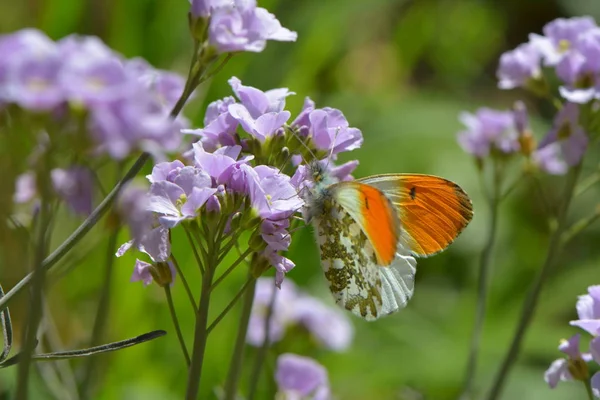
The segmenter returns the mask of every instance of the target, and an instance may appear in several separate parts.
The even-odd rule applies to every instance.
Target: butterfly
[[[329,282],[329,288],[338,304],[358,316],[368,320],[374,320],[405,307],[414,290],[414,278],[416,271],[416,257],[426,257],[437,253],[448,247],[472,219],[473,210],[470,198],[457,184],[438,176],[415,174],[390,174],[376,175],[350,181],[337,182],[325,172],[327,167],[317,161],[309,163],[308,170],[312,183],[305,195],[305,218],[314,225],[324,273]]]

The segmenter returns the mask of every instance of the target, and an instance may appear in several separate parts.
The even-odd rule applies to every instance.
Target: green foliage
[[[341,0],[258,1],[279,17],[283,25],[299,33],[296,44],[271,42],[262,54],[238,54],[184,112],[200,127],[204,104],[231,93],[225,79],[236,74],[244,83],[264,89],[286,86],[298,94],[287,101],[297,111],[307,95],[320,105],[341,108],[352,125],[363,130],[365,145],[351,156],[360,160],[357,176],[389,172],[434,173],[456,181],[473,197],[475,220],[450,249],[434,258],[419,260],[415,297],[404,311],[371,324],[354,318],[356,333],[354,344],[346,354],[324,353],[317,356],[328,369],[334,393],[341,399],[413,399],[418,392],[431,399],[453,399],[460,393],[475,310],[476,269],[489,216],[473,162],[456,144],[455,133],[461,129],[457,117],[461,110],[473,110],[481,105],[510,108],[514,94],[495,89],[495,67],[499,54],[511,46],[506,30],[510,16],[503,12],[504,2],[378,0],[369,2]],[[55,39],[73,32],[99,35],[112,47],[128,57],[141,56],[157,66],[184,73],[191,51],[186,18],[187,0],[123,0],[110,2],[74,0],[32,0],[25,2],[0,0],[0,25],[4,32],[36,25]],[[186,380],[183,361],[161,288],[128,283],[135,257],[129,256],[116,260],[111,292],[107,341],[117,340],[157,329],[168,330],[166,337],[116,353],[100,355],[95,399],[131,398],[156,399],[181,399]],[[499,241],[493,256],[493,272],[476,389],[481,395],[487,389],[511,337],[526,290],[542,262],[549,231],[539,200],[525,183],[501,209]],[[568,246],[555,275],[548,281],[517,367],[511,375],[503,398],[554,399],[582,397],[584,388],[572,382],[551,391],[543,381],[543,372],[557,356],[558,340],[576,331],[567,324],[575,315],[576,296],[598,282],[598,229],[590,229]],[[89,342],[103,272],[107,231],[100,223],[52,276],[47,298],[63,349],[83,347]],[[238,308],[209,337],[201,399],[213,396],[212,387],[222,384],[227,371],[237,323]],[[287,277],[323,299],[330,299],[309,227],[296,234],[289,256],[298,265]],[[243,284],[246,272],[237,270],[216,293],[210,318],[214,318]],[[194,322],[183,317],[192,311],[179,281],[172,289],[185,337],[191,338]],[[0,279],[7,290],[28,271],[12,257],[13,264],[0,267]],[[199,290],[200,277],[191,254],[179,261],[196,296]],[[24,295],[10,307],[17,329],[23,321]],[[68,235],[76,225],[72,222],[56,224],[55,245]],[[599,191],[577,199],[575,208],[592,209]],[[274,354],[270,354],[259,391],[267,388],[273,372]],[[0,394],[14,382],[13,372],[0,372]],[[111,187],[114,173],[106,168],[100,172],[104,187]],[[52,398],[37,379],[33,398]],[[544,134],[547,122],[537,120],[533,127],[539,137]],[[184,236],[172,238],[175,248],[188,245]],[[586,11],[599,13],[600,7],[587,5]],[[549,194],[560,191],[560,187],[546,187]],[[250,350],[247,365],[251,365],[255,351]],[[72,361],[74,368],[83,367],[83,361]],[[123,231],[119,244],[129,239]],[[242,386],[247,385],[248,375],[242,376]],[[532,111],[536,109],[535,99],[530,99]]]

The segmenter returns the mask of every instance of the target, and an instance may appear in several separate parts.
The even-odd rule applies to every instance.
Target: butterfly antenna
[[[328,157],[327,156],[326,170],[329,170],[329,164],[333,156],[333,151],[335,147],[335,143],[337,139],[338,133],[339,133],[341,128],[339,126],[336,130],[331,146]]]
[[[316,155],[310,148],[301,138],[294,130],[291,130],[292,133],[303,147],[306,149],[313,158],[313,160],[317,160],[317,156]],[[302,158],[305,165],[308,165],[308,163],[306,159],[301,155]]]

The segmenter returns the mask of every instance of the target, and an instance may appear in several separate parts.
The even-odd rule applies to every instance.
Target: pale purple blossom
[[[220,53],[244,51],[261,52],[266,46],[266,40],[289,41],[295,41],[297,37],[296,33],[282,27],[276,17],[263,8],[256,7],[256,0],[234,0],[224,5],[212,9],[209,25],[209,41]],[[205,12],[206,6],[201,7],[197,6],[195,12],[200,13]]]
[[[461,121],[467,129],[458,134],[458,141],[462,148],[468,153],[480,158],[486,157],[494,149],[507,154],[515,152],[520,149],[519,139],[519,133],[515,126],[515,117],[513,113],[509,111],[499,111],[484,107],[477,110],[475,114],[464,112],[459,117]]]
[[[169,229],[161,225],[160,225],[146,233],[138,240],[131,240],[120,246],[116,253],[116,257],[121,257],[129,250],[134,247],[138,250],[148,255],[155,262],[164,262],[168,260],[171,254],[171,245],[169,237]]]
[[[560,153],[561,157],[568,166],[574,166],[580,162],[587,148],[588,142],[588,136],[579,123],[579,105],[572,103],[566,103],[556,116],[552,128],[540,143],[539,148],[541,149],[550,144],[557,143],[560,147]]]
[[[530,35],[530,40],[543,56],[545,65],[554,66],[558,64],[564,56],[574,45],[578,38],[596,27],[595,21],[590,17],[575,17],[570,19],[560,18],[556,19],[544,26],[543,30],[544,36],[533,34]]]
[[[326,107],[322,109],[315,109],[308,114],[310,135],[313,143],[317,149],[329,151],[330,155],[335,155],[341,152],[354,150],[361,146],[363,142],[362,134],[360,130],[349,126],[348,122],[343,114],[340,110]]]
[[[230,96],[223,99],[215,101],[209,104],[204,119],[204,128],[200,129],[184,129],[181,133],[200,136],[203,147],[206,151],[213,152],[220,146],[235,146],[239,140],[237,137],[236,130],[239,124],[238,120],[231,115],[228,110],[228,106],[236,102],[234,98]]]
[[[588,287],[588,294],[579,296],[576,307],[579,319],[569,322],[574,326],[578,326],[593,335],[600,335],[600,285]]]
[[[116,210],[121,219],[126,223],[129,228],[131,238],[135,241],[139,241],[152,229],[153,217],[152,213],[148,210],[148,197],[147,188],[133,183],[131,183],[121,190],[116,203]]]
[[[533,163],[539,167],[543,171],[552,175],[564,175],[568,170],[569,166],[564,160],[562,156],[561,146],[557,142],[551,143],[534,151],[531,156]]]
[[[15,183],[15,192],[13,196],[13,201],[16,203],[26,203],[32,200],[36,196],[37,192],[36,180],[35,173],[31,172],[27,172],[18,176]]]
[[[275,374],[275,379],[277,383],[279,393],[289,399],[301,399],[326,400],[331,398],[328,376],[326,369],[313,359],[289,353],[286,353],[279,356]]]
[[[295,305],[296,311],[296,317],[301,325],[305,326],[308,331],[315,340],[323,347],[336,351],[343,351],[349,347],[353,339],[354,329],[346,315],[340,309],[328,306],[316,298],[304,295],[298,298]]]
[[[563,81],[565,85],[559,88],[561,96],[569,101],[577,103],[586,103],[594,98],[598,96],[598,89],[600,86],[600,28],[594,28],[583,34],[579,35],[573,49],[566,53],[556,67],[557,76]]]
[[[553,361],[549,368],[545,371],[544,376],[545,381],[552,389],[556,387],[559,381],[568,381],[572,380],[572,377],[568,370],[568,361],[564,358]]]
[[[152,264],[136,259],[136,262],[134,266],[134,270],[132,275],[130,279],[130,282],[142,281],[145,287],[151,284],[153,279],[150,270]]]
[[[600,372],[597,372],[592,376],[591,381],[591,385],[593,394],[596,398],[600,398]]]
[[[541,78],[541,56],[539,50],[531,43],[525,43],[520,45],[516,48],[501,55],[499,65],[497,72],[497,76],[499,80],[498,86],[502,89],[510,89],[518,87],[525,86],[529,80]]]
[[[75,166],[68,169],[62,169],[58,168],[51,171],[51,178],[54,189],[58,196],[62,198],[75,213],[83,215],[89,215],[92,210],[93,182],[93,177],[91,171],[85,167]]]
[[[189,0],[190,4],[190,12],[193,17],[198,17],[205,18],[209,17],[213,9],[220,7],[228,6],[234,2],[231,0]]]

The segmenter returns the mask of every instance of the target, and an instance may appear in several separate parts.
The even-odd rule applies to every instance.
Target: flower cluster
[[[203,29],[208,18],[208,32],[210,45],[214,47],[218,53],[236,52],[240,51],[261,52],[265,48],[267,40],[286,41],[296,41],[297,34],[283,27],[273,14],[269,13],[266,9],[256,6],[256,0],[190,0],[191,5],[190,12],[192,17],[203,22],[199,24],[198,31]]]
[[[278,398],[289,399],[300,399],[327,400],[331,398],[328,376],[326,369],[313,359],[289,353],[285,353],[278,357],[275,375],[275,380],[278,387]]]
[[[118,256],[133,246],[148,254],[154,262],[166,262],[170,255],[169,230],[181,224],[194,228],[201,219],[208,230],[215,229],[233,240],[238,239],[243,231],[251,232],[249,245],[260,258],[276,269],[276,283],[280,285],[286,272],[294,267],[294,263],[280,254],[288,249],[291,242],[289,231],[293,215],[301,211],[304,203],[298,194],[309,177],[304,165],[293,166],[290,160],[317,156],[335,160],[340,152],[356,149],[363,143],[360,130],[350,127],[341,111],[329,108],[318,109],[308,98],[298,117],[288,125],[291,113],[285,109],[285,98],[292,94],[286,87],[264,92],[253,87],[243,85],[239,79],[232,77],[229,82],[236,97],[228,97],[211,103],[207,108],[203,129],[182,129],[185,134],[199,138],[180,160],[157,163],[148,179],[151,184],[146,208],[150,222],[143,222],[148,229],[133,229],[138,235],[119,249]],[[328,160],[328,167],[337,179],[347,179],[358,163],[354,161],[338,166]]]
[[[528,42],[501,55],[497,73],[500,89],[523,88],[545,97],[552,96],[549,76],[557,76],[560,84],[556,91],[564,101],[554,119],[552,128],[537,144],[527,126],[527,112],[521,104],[513,112],[497,111],[484,108],[474,114],[462,114],[461,119],[468,130],[459,134],[459,142],[464,150],[480,160],[488,156],[522,153],[532,164],[548,174],[561,175],[580,162],[587,148],[591,126],[595,121],[596,108],[589,106],[591,101],[600,98],[600,29],[590,17],[558,19],[547,24],[543,29],[544,35],[531,34]],[[586,112],[586,118],[581,117]]]
[[[318,345],[334,351],[342,351],[350,345],[353,335],[352,325],[344,313],[336,307],[329,307],[321,301],[302,292],[288,278],[281,286],[281,290],[277,290],[273,280],[268,278],[260,278],[257,283],[249,326],[246,341],[253,346],[260,346],[264,343],[268,318],[268,335],[270,342],[277,342],[283,339],[287,331],[300,327],[310,335]]]
[[[0,50],[4,56],[0,60],[0,106],[14,105],[33,113],[47,113],[52,121],[48,124],[56,131],[57,125],[63,131],[58,138],[46,127],[51,139],[66,142],[65,146],[78,146],[82,154],[108,153],[114,159],[123,159],[137,148],[152,152],[176,150],[181,142],[179,131],[185,124],[183,120],[174,120],[168,117],[170,110],[183,90],[184,80],[176,74],[155,69],[140,59],[127,60],[110,49],[96,37],[71,35],[55,43],[41,32],[33,29],[26,29],[0,37]]]
[[[580,353],[580,341],[581,335],[577,334],[573,336],[568,340],[563,340],[559,346],[559,350],[564,353],[567,357],[558,359],[553,362],[545,373],[545,380],[551,388],[555,388],[560,380],[566,381],[577,380],[586,382],[589,380],[595,396],[600,398],[600,372],[595,372],[590,381],[588,362],[594,361],[600,365],[600,286],[592,286],[588,288],[588,294],[579,296],[576,307],[579,319],[571,321],[571,325],[580,327],[593,336],[589,347],[590,353]]]

